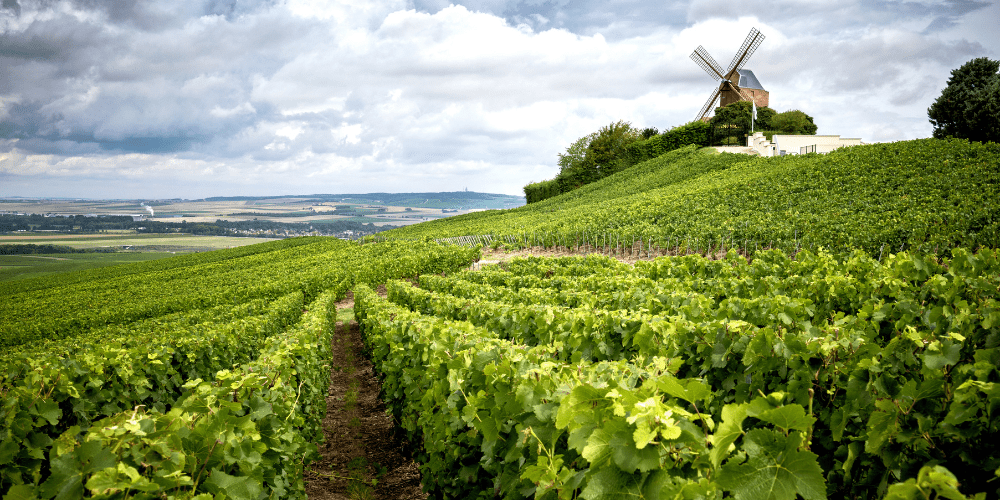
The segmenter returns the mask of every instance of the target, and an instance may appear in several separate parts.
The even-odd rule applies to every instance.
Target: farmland
[[[523,198],[479,193],[458,192],[454,193],[412,193],[403,195],[386,193],[300,196],[211,198],[199,200],[73,200],[51,199],[7,199],[0,201],[0,212],[72,215],[125,215],[142,216],[147,220],[162,222],[210,223],[220,219],[234,221],[264,220],[291,223],[328,223],[343,220],[389,226],[403,225],[485,209],[515,207],[523,204]]]
[[[520,208],[478,212],[394,229],[354,242],[325,238],[299,238],[0,283],[0,394],[0,488],[13,498],[133,497],[138,498],[296,498],[338,487],[333,494],[394,499],[381,481],[395,474],[376,467],[362,424],[358,355],[368,358],[377,384],[370,387],[395,425],[420,473],[421,489],[433,498],[711,498],[762,499],[995,497],[1000,495],[1000,397],[1000,149],[994,144],[930,140],[850,148],[823,156],[759,159],[682,148],[568,193]],[[483,257],[485,244],[499,263],[471,265]],[[553,252],[562,257],[531,257],[530,252]]]
[[[135,253],[96,253],[74,254],[32,255],[0,255],[0,282],[15,279],[23,279],[60,273],[85,270],[114,265],[152,260],[168,257],[175,254],[167,252],[137,252]]]
[[[137,234],[133,233],[89,234],[49,234],[35,233],[31,234],[0,235],[0,244],[43,244],[62,245],[80,249],[95,249],[167,251],[180,252],[206,251],[230,248],[274,240],[274,238],[267,239],[215,236],[199,236],[184,234]]]
[[[115,233],[81,234],[27,233],[0,235],[0,245],[53,245],[91,251],[83,254],[0,255],[0,282],[13,279],[21,279],[63,272],[91,269],[120,264],[165,258],[181,253],[203,252],[237,247],[270,241],[275,239],[216,236],[200,236],[184,234],[138,234],[124,231]]]

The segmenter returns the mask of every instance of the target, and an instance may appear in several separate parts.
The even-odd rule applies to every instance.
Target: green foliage
[[[640,136],[642,140],[646,140],[658,135],[659,133],[658,129],[654,127],[643,128],[640,132]]]
[[[762,248],[779,248],[790,254],[800,249],[825,247],[839,254],[860,249],[874,256],[907,249],[941,253],[952,247],[1000,247],[1000,148],[995,143],[981,144],[958,140],[926,139],[843,148],[826,155],[757,158],[732,154],[704,154],[691,147],[679,149],[556,198],[501,212],[480,212],[392,230],[387,237],[409,238],[487,235],[514,248],[557,245],[575,249],[577,244],[606,253],[638,250],[640,240],[643,251],[678,252],[737,247],[749,255]]]
[[[624,167],[619,160],[625,148],[630,144],[641,139],[641,131],[635,128],[629,122],[619,121],[603,127],[599,130],[589,144],[581,166],[582,176],[588,183],[605,177],[619,171]]]
[[[955,476],[945,468],[940,466],[922,467],[917,478],[910,478],[904,482],[890,485],[885,500],[923,500],[929,498],[945,498],[951,500],[966,500],[970,498],[959,492],[959,484]],[[982,500],[986,498],[986,493],[980,493],[971,498]]]
[[[889,485],[892,498],[961,497],[956,488],[998,494],[991,480],[1000,463],[996,450],[977,444],[1000,439],[995,413],[1000,407],[995,381],[1000,374],[1000,252],[955,249],[948,260],[902,253],[879,260],[857,253],[841,260],[827,253],[801,252],[795,259],[771,250],[750,261],[731,253],[722,261],[693,256],[662,258],[628,267],[605,257],[523,259],[447,276],[421,276],[418,289],[406,282],[389,282],[385,300],[363,286],[355,290],[355,311],[384,382],[387,405],[419,448],[425,487],[433,496],[534,498],[711,497],[725,493],[741,500],[884,496]]]
[[[619,121],[603,127],[596,132],[578,140],[569,147],[566,153],[559,155],[560,172],[554,180],[558,185],[559,192],[563,193],[573,190],[607,176],[621,169],[619,157],[624,147],[640,138],[640,131],[627,122]]]
[[[560,168],[560,173],[573,171],[581,168],[585,158],[588,149],[591,142],[597,137],[598,133],[596,132],[580,138],[572,143],[566,150],[566,152],[558,155],[559,159],[557,163]]]
[[[710,125],[701,121],[694,121],[682,126],[673,128],[661,134],[642,140],[634,142],[626,147],[622,155],[625,165],[632,166],[656,158],[666,153],[688,145],[707,146],[711,143],[712,130]]]
[[[123,309],[143,307],[142,297],[130,294],[160,286],[175,294],[176,312],[137,320],[101,323],[77,323],[73,337],[54,335],[16,338],[0,358],[0,489],[14,497],[71,498],[119,494],[141,498],[214,496],[218,498],[303,497],[302,469],[315,454],[329,380],[329,335],[335,316],[335,301],[356,283],[449,271],[470,265],[479,250],[426,242],[386,242],[359,244],[315,238],[240,249],[240,253],[220,252],[161,262],[114,268],[95,281],[116,292],[117,302],[102,303],[80,289],[94,281],[90,273],[76,273],[18,283],[16,310],[32,312],[61,302],[88,308],[93,318],[116,317]],[[226,270],[268,293],[245,293],[230,284],[231,299],[219,300],[203,273],[211,271],[224,284]],[[275,290],[287,290],[283,296],[271,297]],[[306,306],[303,297],[316,298]],[[311,265],[295,273],[295,266]]]
[[[43,254],[85,253],[88,250],[78,249],[62,245],[57,245],[45,244],[41,245],[31,244],[0,244],[0,255],[20,255]]]
[[[933,135],[937,138],[955,137],[978,141],[1000,141],[1000,73],[1000,62],[984,57],[971,60],[952,72],[947,85],[940,95],[928,109],[928,116],[934,128]]]
[[[751,116],[753,107],[751,102],[745,101],[740,101],[716,110],[715,116],[719,116],[720,111],[722,114],[721,121],[734,121],[739,118],[745,118],[748,122]],[[776,115],[776,111],[769,107],[760,105],[757,109],[757,116],[754,122],[756,128],[773,128],[772,121]]]
[[[523,187],[527,204],[533,203],[556,196],[561,193],[558,180],[552,179],[528,184]]]
[[[404,261],[380,267],[367,260],[371,258],[366,252],[354,252],[358,244],[332,238],[295,238],[229,250],[203,253],[153,262],[120,266],[93,272],[64,275],[28,280],[0,286],[0,292],[7,291],[6,300],[0,303],[0,346],[9,347],[36,340],[72,337],[98,326],[130,322],[186,310],[238,303],[260,298],[271,299],[296,291],[302,291],[308,302],[320,292],[340,285],[349,270],[366,269],[375,280],[380,276],[398,277],[413,274],[415,261]],[[416,245],[404,244],[415,252],[437,253],[437,244]],[[443,256],[442,266],[454,265],[455,258]]]
[[[168,493],[187,498],[206,493],[216,498],[253,499],[268,496],[304,498],[303,463],[315,455],[316,441],[322,439],[320,423],[325,413],[325,397],[330,376],[323,370],[329,361],[330,350],[318,348],[329,344],[335,312],[336,293],[320,295],[298,325],[267,340],[260,359],[219,371],[209,383],[199,378],[184,383],[185,395],[178,399],[169,411],[145,410],[141,405],[93,423],[84,429],[74,425],[56,439],[49,454],[51,473],[36,491],[42,498],[81,497],[84,491],[95,497],[120,492],[139,498],[158,498]]]
[[[689,144],[709,145],[710,128],[702,122],[693,122],[658,135],[656,128],[635,129],[627,122],[619,121],[604,127],[599,131],[579,139],[568,148],[566,153],[559,155],[560,172],[555,179],[529,184],[524,187],[527,203],[535,203],[576,189],[644,161]]]
[[[709,122],[713,130],[713,144],[733,144],[746,146],[746,137],[749,133],[751,128],[751,120],[753,103],[746,101],[740,101],[723,107],[717,108],[714,115]],[[757,107],[757,117],[753,122],[753,130],[764,130],[773,128],[772,121],[777,112],[766,106]]]
[[[799,135],[815,135],[817,130],[812,117],[799,110],[791,110],[779,113],[771,117],[769,123],[770,128],[775,131],[772,133]]]

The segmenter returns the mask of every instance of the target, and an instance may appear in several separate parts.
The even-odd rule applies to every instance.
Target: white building
[[[858,145],[862,144],[861,138],[842,138],[838,135],[773,135],[771,141],[767,140],[761,131],[747,137],[748,147],[761,156],[780,156],[791,154],[819,153],[824,154],[841,147]]]
[[[721,152],[747,154],[767,157],[813,153],[819,153],[824,154],[841,147],[858,145],[862,144],[861,138],[842,138],[838,135],[774,135],[770,141],[761,132],[757,132],[747,138],[747,146],[716,146],[715,149]]]

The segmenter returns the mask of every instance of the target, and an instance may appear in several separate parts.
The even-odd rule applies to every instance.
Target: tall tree
[[[739,101],[720,108],[717,108],[714,115],[710,121],[711,125],[728,124],[744,124],[749,131],[753,105],[750,101]],[[757,117],[754,121],[754,130],[760,130],[769,129],[771,126],[771,121],[776,114],[772,108],[765,106],[761,106],[757,108]]]
[[[565,153],[558,154],[558,164],[560,168],[560,172],[571,171],[579,167],[584,160],[590,142],[597,136],[596,132],[580,138],[573,143],[567,148]]]
[[[584,168],[590,176],[588,183],[608,176],[624,167],[619,160],[624,152],[626,146],[642,138],[640,130],[632,126],[631,123],[620,120],[601,128],[588,146],[583,164]]]
[[[746,145],[746,136],[750,133],[753,103],[746,101],[739,101],[716,109],[714,114],[709,123],[713,128],[714,144],[725,144]],[[755,131],[771,129],[771,119],[777,114],[771,107],[762,106],[757,108],[757,117],[752,125]]]
[[[940,95],[928,109],[928,117],[934,127],[933,136],[937,138],[954,137],[978,141],[1000,141],[1000,63],[985,57],[971,60],[952,72],[947,85]]]

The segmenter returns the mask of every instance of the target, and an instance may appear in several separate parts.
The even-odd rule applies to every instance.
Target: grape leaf
[[[826,498],[825,482],[815,454],[810,452],[797,450],[797,439],[791,439],[774,430],[764,429],[756,429],[747,433],[743,442],[743,447],[748,457],[745,463],[737,464],[730,462],[724,465],[718,479],[719,484],[725,489],[732,492],[737,500],[794,500],[797,494],[808,500],[821,500]]]
[[[646,498],[642,489],[644,474],[628,474],[614,467],[602,467],[588,477],[586,485],[580,494],[582,498],[588,500],[633,500]]]
[[[713,448],[710,453],[710,457],[714,466],[717,468],[722,461],[729,453],[729,447],[737,438],[743,434],[742,423],[747,415],[747,404],[731,404],[723,407],[722,412],[722,422],[711,438]]]
[[[767,410],[756,415],[757,419],[770,423],[787,431],[792,430],[798,430],[805,431],[816,422],[816,418],[811,416],[806,415],[803,406],[796,404],[790,404],[778,408]]]
[[[702,400],[707,399],[712,393],[710,389],[703,381],[692,379],[682,381],[668,375],[660,378],[657,382],[657,388],[674,397],[693,403]]]
[[[205,483],[207,488],[213,493],[225,492],[226,496],[235,500],[254,500],[264,491],[259,483],[250,477],[244,476],[239,477],[230,475],[217,468],[212,470],[212,474]]]

